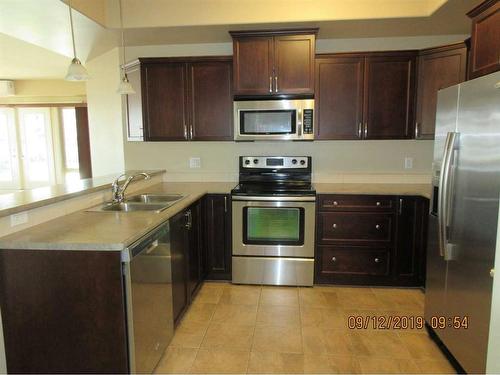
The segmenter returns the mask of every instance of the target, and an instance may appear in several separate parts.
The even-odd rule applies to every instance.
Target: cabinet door
[[[232,105],[233,101],[232,94],[232,65],[231,61],[217,61],[213,62],[205,62],[193,63],[189,65],[190,97],[190,140],[233,140],[233,136]]]
[[[348,139],[360,139],[362,135],[363,87],[363,73],[364,59],[360,57],[326,57],[316,59],[316,117],[317,121],[316,128],[316,139],[323,140]]]
[[[496,71],[500,69],[500,2],[497,0],[489,0],[482,3],[467,14],[472,18],[471,45],[469,71],[469,78],[476,78]]]
[[[439,48],[422,52],[419,58],[418,69],[418,80],[417,109],[415,129],[415,137],[418,139],[434,139],[437,99],[437,91],[444,88],[463,82],[466,77],[467,48],[463,42],[447,49]]]
[[[169,219],[171,238],[171,252],[172,286],[172,295],[174,323],[177,324],[188,304],[189,300],[187,286],[187,255],[189,243],[188,234],[186,228],[186,212],[184,211]]]
[[[394,270],[395,284],[400,285],[424,286],[425,278],[425,256],[427,232],[428,208],[428,200],[420,197],[399,197],[398,202],[397,228]]]
[[[207,279],[212,279],[231,280],[231,274],[231,203],[229,195],[215,194],[205,196],[205,211],[204,215],[205,223],[205,263]]]
[[[315,46],[315,35],[291,35],[287,36],[274,36],[274,93],[281,94],[314,94],[314,68]]]
[[[234,95],[269,95],[272,93],[273,61],[273,37],[243,37],[234,39],[233,47],[234,65]]]
[[[374,56],[368,57],[366,61],[365,74],[365,117],[364,139],[402,139],[411,138],[413,134],[413,128],[415,93],[415,72],[416,58],[415,54],[401,53],[400,55]]]
[[[188,211],[189,215],[188,217],[189,235],[189,257],[188,276],[188,290],[190,298],[194,295],[201,283],[202,279],[201,250],[201,202],[199,201],[190,207]]]
[[[144,136],[146,141],[154,141],[187,140],[186,115],[186,67],[184,63],[163,63],[159,64],[145,64],[143,70],[143,107],[145,110],[143,115],[144,129]]]

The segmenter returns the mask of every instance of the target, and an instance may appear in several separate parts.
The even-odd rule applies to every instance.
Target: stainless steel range
[[[239,160],[239,184],[232,192],[232,226],[233,230],[232,269],[232,282],[240,284],[294,285],[312,286],[314,271],[315,191],[311,183],[312,162],[310,157],[280,157],[244,156]]]

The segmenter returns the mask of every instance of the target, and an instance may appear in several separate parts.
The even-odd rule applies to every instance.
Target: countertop
[[[53,185],[12,193],[0,194],[0,217],[6,216],[55,203],[106,189],[110,189],[110,184],[114,181],[118,174],[79,180],[74,182],[63,184]],[[141,172],[146,172],[152,176],[165,173],[165,170],[150,170],[142,171],[130,170],[125,172],[128,175]]]
[[[145,211],[124,213],[118,212],[99,212],[79,211],[15,233],[4,237],[0,238],[0,249],[40,249],[96,251],[122,251],[166,220],[178,213],[207,193],[218,193],[227,194],[237,184],[234,182],[179,182],[175,183],[161,183],[147,188],[142,192],[159,193],[184,193],[186,197],[171,207],[159,213]],[[412,195],[430,198],[431,186],[427,184],[355,184],[333,183],[315,183],[317,194],[351,194]]]

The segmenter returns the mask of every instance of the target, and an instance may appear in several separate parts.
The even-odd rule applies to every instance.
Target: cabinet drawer
[[[391,242],[392,238],[392,227],[393,215],[389,214],[368,213],[358,212],[337,212],[335,213],[323,213],[319,214],[319,234],[318,238],[320,242],[337,242],[341,241],[348,242],[364,242],[368,241],[373,242]]]
[[[373,275],[384,276],[389,276],[390,252],[386,249],[381,249],[350,247],[341,247],[320,247],[319,250],[321,252],[320,265],[320,273],[324,275],[333,274]]]
[[[395,208],[395,201],[392,196],[362,195],[319,195],[319,210],[324,211],[369,211],[384,212],[393,211]]]

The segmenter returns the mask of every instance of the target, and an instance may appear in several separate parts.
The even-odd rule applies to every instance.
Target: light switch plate
[[[405,157],[404,162],[404,168],[407,169],[412,169],[413,167],[413,158],[411,157]]]
[[[189,160],[189,167],[192,168],[201,168],[201,158],[197,157],[191,157]]]
[[[20,213],[14,214],[10,216],[10,220],[11,226],[12,227],[23,224],[28,222],[28,215],[26,212],[22,212]]]

